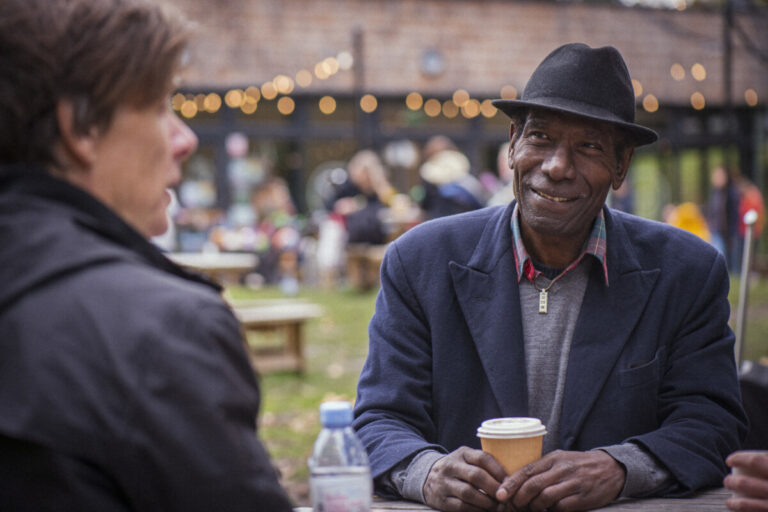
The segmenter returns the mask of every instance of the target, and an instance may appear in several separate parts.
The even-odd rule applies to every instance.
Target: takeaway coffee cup
[[[546,431],[545,427],[538,418],[512,417],[510,418],[497,418],[484,421],[477,430],[477,434],[481,441],[482,450],[494,456],[510,475],[527,464],[539,459],[542,454],[542,441]]]

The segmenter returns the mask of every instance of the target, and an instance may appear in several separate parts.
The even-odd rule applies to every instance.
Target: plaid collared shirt
[[[556,279],[578,266],[586,255],[593,255],[601,264],[606,286],[608,285],[608,272],[606,260],[606,253],[607,243],[604,211],[601,209],[593,224],[592,230],[582,249],[581,253]],[[513,240],[513,250],[518,279],[518,283],[524,276],[532,282],[543,273],[535,268],[531,259],[524,246],[519,226],[519,204],[516,204],[511,219],[511,224]]]

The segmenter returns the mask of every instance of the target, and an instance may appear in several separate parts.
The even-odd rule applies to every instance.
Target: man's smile
[[[545,199],[552,201],[561,203],[573,201],[576,199],[574,198],[569,198],[565,197],[553,196],[536,189],[531,189],[535,194]]]

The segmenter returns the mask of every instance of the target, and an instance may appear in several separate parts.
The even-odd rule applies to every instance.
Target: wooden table
[[[318,305],[313,303],[291,299],[275,299],[271,300],[240,301],[231,303],[234,312],[240,321],[246,336],[250,332],[257,332],[261,333],[276,332],[282,336],[282,343],[275,347],[259,347],[249,343],[248,347],[253,364],[262,373],[285,370],[292,371],[299,373],[304,370],[305,364],[303,349],[304,344],[303,333],[303,327],[306,321],[321,316],[324,310]]]
[[[731,491],[720,488],[703,492],[689,498],[680,499],[662,498],[655,498],[632,500],[620,500],[608,506],[596,510],[604,511],[643,512],[726,512],[725,500],[731,496]],[[424,505],[406,501],[389,501],[375,500],[370,512],[405,511],[431,511],[435,510]],[[311,507],[294,508],[295,512],[312,512]]]
[[[259,259],[255,254],[249,253],[201,252],[197,253],[187,252],[189,253],[168,253],[167,257],[179,265],[188,269],[205,275],[211,279],[225,283],[238,283],[242,276],[254,270]]]
[[[348,244],[346,248],[347,273],[347,277],[353,288],[363,291],[368,290],[379,285],[379,274],[382,261],[388,245],[377,245],[360,243],[358,244]]]

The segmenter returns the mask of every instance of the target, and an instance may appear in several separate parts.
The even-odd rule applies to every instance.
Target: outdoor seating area
[[[0,369],[0,512],[159,511],[204,512],[550,512],[768,512],[768,0],[543,0],[539,1],[353,0],[0,0]]]
[[[323,312],[322,308],[316,304],[308,302],[288,299],[275,299],[273,300],[262,300],[240,301],[232,304],[232,308],[240,322],[244,331],[251,360],[256,369],[262,374],[278,371],[288,371],[301,374],[306,367],[305,350],[305,322],[321,316]],[[266,346],[260,345],[258,340],[253,338],[252,334],[259,335],[272,334],[277,337],[277,344]]]

